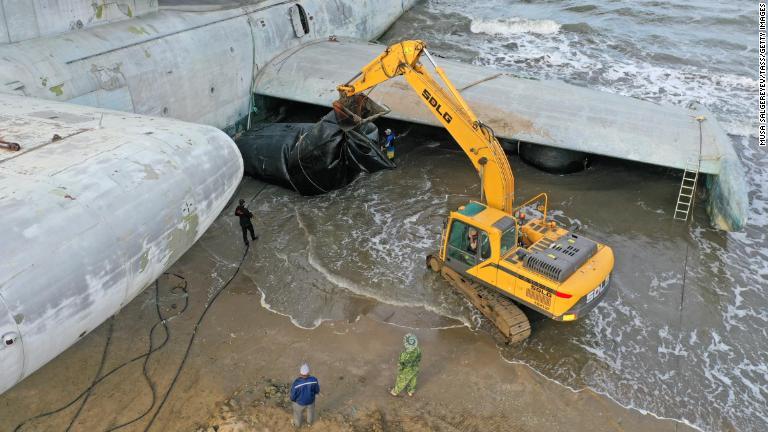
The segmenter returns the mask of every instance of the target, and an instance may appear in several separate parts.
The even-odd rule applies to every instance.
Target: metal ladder
[[[699,173],[700,165],[700,161],[691,159],[687,161],[681,182],[674,215],[674,219],[683,221],[687,221],[690,213],[693,207],[695,194]]]

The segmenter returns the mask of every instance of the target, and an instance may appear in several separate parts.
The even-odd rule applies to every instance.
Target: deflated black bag
[[[304,195],[318,195],[346,186],[362,172],[370,173],[385,169],[392,169],[396,166],[381,152],[378,140],[378,129],[371,121],[348,123],[348,118],[337,110],[329,113],[316,124],[294,124],[280,123],[270,124],[260,129],[246,132],[238,139],[237,144],[243,156],[246,174],[292,189]],[[339,125],[339,118],[347,123]]]

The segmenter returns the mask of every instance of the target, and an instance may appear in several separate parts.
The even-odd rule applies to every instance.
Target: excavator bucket
[[[345,96],[343,95],[332,104],[337,120],[339,127],[343,130],[348,131],[362,124],[374,121],[376,119],[389,113],[389,108],[374,101],[364,94],[358,94],[353,96]]]

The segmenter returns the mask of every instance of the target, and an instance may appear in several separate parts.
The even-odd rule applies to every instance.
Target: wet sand
[[[575,392],[540,375],[527,366],[504,362],[490,329],[473,331],[465,327],[414,330],[419,337],[424,356],[417,394],[412,398],[392,398],[386,391],[392,383],[403,334],[409,329],[383,322],[375,307],[355,321],[327,321],[311,331],[294,326],[288,318],[263,308],[258,293],[258,274],[247,277],[240,272],[210,308],[201,325],[187,361],[174,388],[150,430],[157,431],[207,430],[208,425],[222,426],[218,430],[291,430],[288,409],[264,397],[263,387],[270,382],[288,384],[294,377],[298,365],[307,360],[321,383],[322,393],[318,400],[320,422],[315,430],[373,430],[518,431],[539,430],[566,431],[684,431],[693,429],[674,421],[658,419],[621,406],[608,398],[588,390]],[[143,358],[131,363],[97,384],[70,431],[103,431],[126,422],[148,410],[149,414],[120,431],[144,431],[182,360],[194,326],[209,299],[233,273],[241,252],[239,227],[228,221],[207,234],[169,270],[186,280],[188,308],[178,276],[162,277],[158,283],[160,311],[164,317],[182,313],[168,322],[170,334],[168,343],[152,355],[146,369],[157,392],[155,399],[142,373]],[[25,419],[67,404],[90,385],[97,373],[111,324],[113,328],[102,375],[121,363],[147,352],[149,331],[156,320],[155,287],[150,287],[115,317],[0,398],[0,430],[12,430]],[[79,402],[56,414],[29,422],[20,431],[64,431],[79,407]],[[270,245],[255,243],[244,260],[259,260],[259,252]],[[159,326],[152,337],[157,347],[164,337]],[[235,407],[224,403],[237,392]],[[234,258],[222,266],[220,255]]]

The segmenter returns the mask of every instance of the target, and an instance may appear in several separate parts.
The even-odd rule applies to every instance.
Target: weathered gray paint
[[[715,227],[739,231],[744,225],[748,209],[744,170],[734,152],[730,141],[719,126],[714,116],[702,107],[694,106],[689,109],[662,105],[609,93],[605,93],[554,81],[540,81],[518,78],[481,67],[443,60],[441,66],[483,121],[490,125],[500,137],[680,169],[684,168],[687,161],[698,156],[701,142],[701,172],[712,174],[710,200],[707,207]],[[347,81],[365,65],[382,52],[384,47],[368,43],[351,41],[327,42],[305,44],[282,54],[261,70],[256,80],[255,90],[258,94],[327,106],[338,97],[336,86]],[[432,113],[427,110],[402,77],[377,86],[370,95],[391,108],[390,117],[429,125],[440,126]],[[700,135],[697,116],[704,116]],[[670,204],[674,205],[675,191],[670,191]]]
[[[298,2],[272,0],[233,9],[191,13],[168,9],[130,20],[99,26],[76,32],[0,46],[0,92],[12,93],[157,116],[163,116],[210,125],[231,131],[233,126],[248,115],[252,77],[276,55],[309,40],[335,35],[371,39],[385,31],[416,0],[335,0],[306,0],[300,2],[310,18],[310,34],[296,38],[288,10]],[[11,88],[2,84],[14,83]]]
[[[17,42],[34,38],[59,34],[123,20],[153,12],[157,10],[157,0],[48,0],[0,0],[0,43]]]
[[[21,335],[20,343],[0,350],[0,393],[37,369],[91,331],[136,296],[191,247],[217,217],[238,185],[243,173],[242,159],[232,140],[220,130],[201,125],[16,96],[0,95],[0,130],[4,140],[20,143],[22,151],[0,150],[0,212],[3,216],[3,229],[0,233],[3,259],[0,263],[0,335],[13,330]],[[54,133],[63,138],[53,141]]]
[[[725,144],[720,146],[721,154],[719,160],[719,175],[707,175],[705,181],[709,194],[707,198],[706,207],[714,226],[730,231],[740,231],[746,224],[749,211],[748,190],[746,172],[729,139],[724,130],[719,124],[715,116],[707,111],[703,115],[708,119],[702,123],[702,130],[704,134],[715,136],[718,143]]]
[[[0,389],[6,389],[22,378],[24,363],[24,353],[22,343],[18,326],[8,308],[7,308],[0,292],[0,339],[0,370],[3,372],[0,375]],[[11,339],[15,338],[16,342],[10,346],[6,346],[4,340],[6,338]]]
[[[230,130],[248,114],[253,76],[276,55],[307,40],[337,35],[372,39],[385,31],[415,0],[301,0],[310,18],[310,33],[297,39],[288,13],[295,1],[268,0],[228,10],[196,13],[167,9],[141,17],[98,26],[93,20],[81,30],[54,36],[34,38],[63,31],[56,23],[39,24],[58,14],[37,16],[43,3],[58,7],[70,5],[75,17],[92,6],[91,0],[0,0],[0,38],[0,134],[6,140],[21,143],[22,152],[0,151],[0,209],[6,228],[0,235],[0,335],[19,333],[19,342],[0,351],[0,393],[47,362],[103,322],[150,284],[198,239],[231,197],[242,175],[242,160],[232,141],[219,129],[167,119],[144,117],[129,112],[182,119]],[[117,0],[104,2],[114,6],[134,2],[136,14],[155,11],[155,0]],[[60,102],[64,101],[93,106],[99,110]],[[65,139],[52,142],[54,133]],[[124,18],[105,14],[112,21]],[[9,23],[26,29],[6,28]]]

